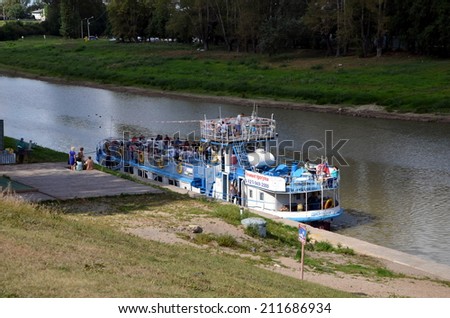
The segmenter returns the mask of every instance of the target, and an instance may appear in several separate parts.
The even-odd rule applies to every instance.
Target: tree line
[[[222,46],[230,51],[259,52],[273,54],[296,48],[324,49],[328,55],[345,55],[354,50],[359,56],[378,55],[390,50],[403,50],[420,54],[450,56],[450,24],[448,20],[450,13],[450,2],[446,0],[112,0],[108,1],[96,0],[42,0],[34,3],[46,9],[45,27],[50,34],[59,35],[70,38],[80,37],[88,22],[92,34],[113,36],[124,42],[137,42],[151,37],[158,38],[172,38],[182,42],[196,42],[206,51],[213,45]],[[3,0],[17,2],[20,0]]]

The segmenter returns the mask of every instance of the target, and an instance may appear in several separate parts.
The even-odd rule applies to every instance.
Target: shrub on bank
[[[46,34],[44,28],[41,24],[35,23],[24,23],[20,21],[14,21],[12,22],[8,22],[4,24],[4,25],[0,27],[0,41],[10,41],[17,40],[23,37]]]

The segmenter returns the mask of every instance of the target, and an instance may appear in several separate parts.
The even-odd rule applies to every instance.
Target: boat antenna
[[[110,129],[109,136],[112,137],[113,121],[113,117],[111,114],[110,119],[110,127],[109,127]]]
[[[204,121],[203,130],[203,134],[205,137],[206,139],[207,131],[207,118],[205,113],[204,116]],[[202,136],[202,131],[201,134]]]

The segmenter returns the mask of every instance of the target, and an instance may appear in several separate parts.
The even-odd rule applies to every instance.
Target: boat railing
[[[327,190],[331,190],[339,188],[339,181],[337,178],[329,177],[321,177],[317,178],[310,176],[302,176],[298,177],[293,177],[287,178],[288,189],[292,192],[314,191]]]
[[[240,142],[253,140],[272,139],[276,137],[276,121],[272,119],[259,117],[244,117],[240,118],[234,117],[232,118],[228,118],[212,120],[205,120],[201,121],[201,137],[205,140],[223,143]]]

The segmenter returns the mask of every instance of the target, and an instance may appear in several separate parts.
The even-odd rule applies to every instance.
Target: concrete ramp
[[[114,196],[122,194],[131,194],[162,193],[162,191],[154,188],[149,185],[144,185],[117,177],[97,170],[81,171],[75,171],[68,169],[66,163],[40,163],[38,164],[20,164],[16,165],[0,166],[0,175],[4,175],[15,181],[35,189],[35,191],[22,193],[18,191],[17,195],[29,201],[35,202],[47,200],[62,200],[78,198],[98,197],[107,196]]]

